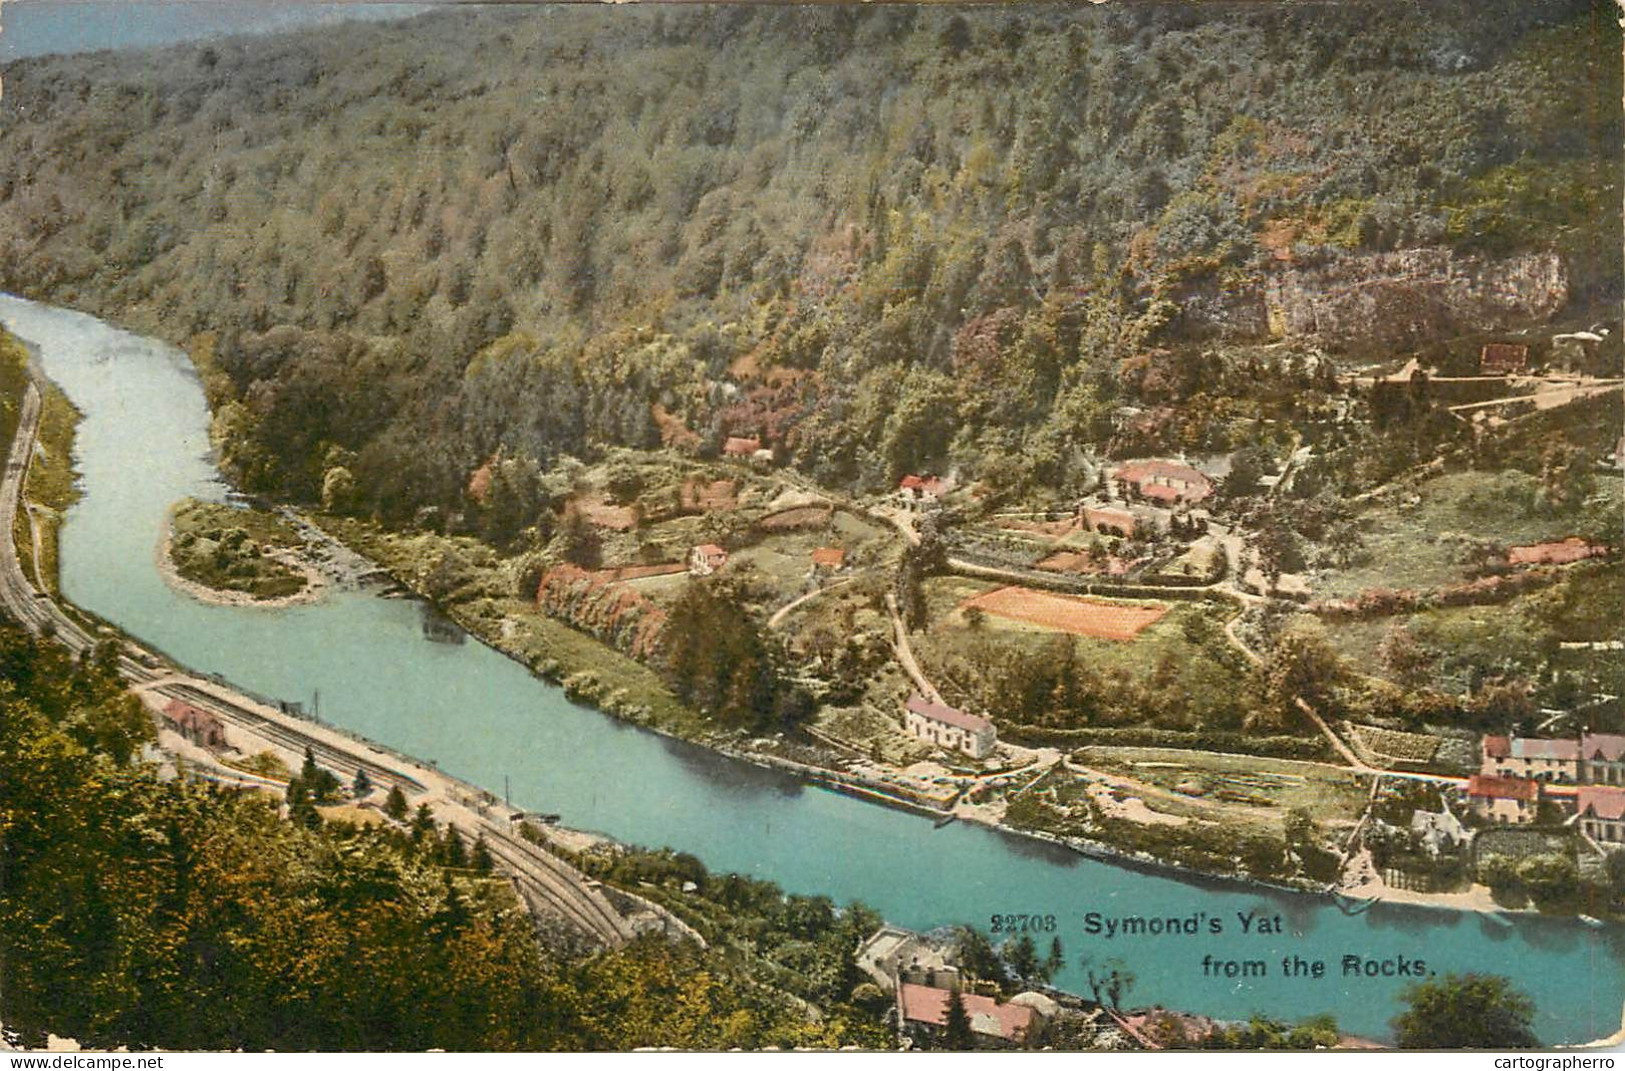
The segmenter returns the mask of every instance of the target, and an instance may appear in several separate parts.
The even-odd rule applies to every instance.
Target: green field
[[[1154,796],[1145,802],[1169,813],[1200,813],[1212,818],[1212,811],[1177,810],[1175,806],[1181,796],[1251,808],[1257,818],[1296,807],[1307,810],[1316,821],[1348,820],[1362,811],[1370,787],[1361,777],[1320,764],[1255,756],[1237,756],[1173,749],[1093,746],[1082,749],[1073,761],[1092,768],[1142,781],[1177,795],[1162,806]]]
[[[1433,686],[1460,693],[1475,666],[1487,677],[1513,672],[1534,678],[1544,664],[1586,675],[1618,676],[1619,652],[1561,649],[1561,643],[1625,640],[1625,564],[1610,562],[1571,566],[1560,582],[1499,604],[1436,608],[1416,613],[1358,620],[1330,619],[1325,630],[1344,658],[1363,672],[1390,679],[1394,678],[1380,656],[1385,638],[1392,629],[1405,628],[1434,659],[1430,675]]]
[[[1317,598],[1348,597],[1373,588],[1425,590],[1451,586],[1468,580],[1472,547],[1490,542],[1503,548],[1562,539],[1573,534],[1581,518],[1573,514],[1551,514],[1534,504],[1540,481],[1524,473],[1474,471],[1444,475],[1424,482],[1413,494],[1397,491],[1360,514],[1364,547],[1352,564],[1320,574],[1313,583]],[[1625,506],[1619,476],[1599,473],[1596,483],[1597,508],[1616,517]]]

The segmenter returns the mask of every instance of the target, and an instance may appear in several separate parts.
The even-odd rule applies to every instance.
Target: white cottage
[[[905,727],[910,734],[935,745],[964,752],[974,758],[982,758],[991,753],[996,743],[996,731],[992,723],[986,719],[965,713],[941,703],[933,702],[918,694],[913,694],[906,702],[904,715]]]

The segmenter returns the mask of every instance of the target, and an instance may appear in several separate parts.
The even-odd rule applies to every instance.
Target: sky
[[[31,55],[161,45],[238,33],[262,33],[351,19],[383,19],[415,14],[433,5],[417,3],[392,3],[349,0],[338,2],[304,2],[300,0],[0,0],[0,65]]]

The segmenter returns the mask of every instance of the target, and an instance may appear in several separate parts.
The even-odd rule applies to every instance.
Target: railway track
[[[13,535],[24,484],[37,438],[41,404],[37,369],[32,368],[0,487],[0,605],[30,633],[56,640],[76,656],[91,650],[104,639],[117,639],[122,646],[117,665],[121,676],[133,686],[146,686],[187,672],[109,630],[85,624],[27,581],[18,559]],[[529,910],[558,916],[607,947],[617,947],[632,938],[631,928],[591,880],[541,847],[512,835],[497,819],[470,813],[470,817],[450,820],[467,836],[483,835],[494,859],[511,873]],[[251,734],[296,753],[308,748],[317,760],[350,778],[363,768],[374,782],[399,786],[404,792],[422,796],[432,791],[425,778],[359,752],[369,746],[360,740],[338,743],[261,713],[249,699],[220,696],[182,680],[149,687],[150,692],[197,706]]]

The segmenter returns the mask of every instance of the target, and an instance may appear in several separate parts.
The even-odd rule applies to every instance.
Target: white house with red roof
[[[1596,843],[1610,850],[1625,848],[1625,788],[1586,785],[1579,788],[1577,796],[1577,818],[1581,830]]]
[[[980,1042],[1001,1046],[1019,1046],[1036,1037],[1040,1016],[1028,1004],[1000,1003],[993,998],[969,992],[954,993],[953,991],[904,982],[898,988],[898,1006],[900,1019],[904,1024],[935,1033],[946,1026],[950,999],[959,999],[969,1019],[971,1031]]]
[[[951,480],[933,476],[909,474],[900,479],[897,494],[900,500],[909,505],[936,503],[944,495],[954,488]]]
[[[936,746],[964,752],[974,758],[980,759],[991,753],[996,745],[996,728],[987,719],[966,713],[941,703],[931,701],[916,693],[907,700],[904,711],[904,726],[910,734]]]
[[[728,559],[727,553],[721,546],[714,544],[705,544],[692,547],[688,559],[688,571],[693,576],[707,576],[714,573],[725,565]]]
[[[1580,743],[1581,780],[1587,783],[1603,785],[1625,785],[1625,735],[1617,734],[1582,732]]]
[[[1468,793],[1470,807],[1475,814],[1502,824],[1522,825],[1532,822],[1536,817],[1540,795],[1540,782],[1520,777],[1501,777],[1478,774],[1469,778]]]
[[[1198,503],[1209,497],[1214,489],[1212,481],[1204,474],[1188,465],[1162,460],[1140,460],[1126,463],[1112,472],[1112,479],[1137,492],[1139,496],[1165,505]]]

